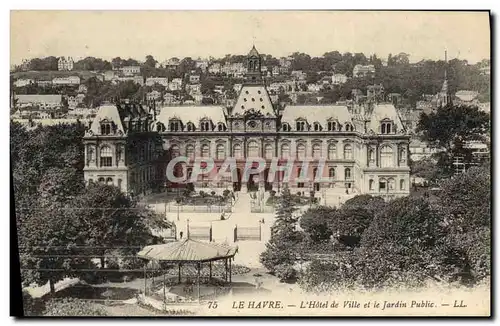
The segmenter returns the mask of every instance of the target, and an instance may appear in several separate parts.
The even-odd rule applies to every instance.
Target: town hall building
[[[279,110],[272,102],[262,78],[261,69],[261,56],[253,46],[247,57],[247,75],[234,106],[229,108],[222,106],[164,106],[157,115],[155,110],[132,104],[126,105],[107,104],[102,106],[84,136],[86,165],[85,170],[85,181],[102,182],[116,185],[126,192],[145,193],[157,187],[179,187],[168,182],[165,169],[170,159],[180,155],[188,157],[191,161],[177,164],[175,175],[189,177],[193,169],[194,158],[212,158],[215,163],[214,175],[227,157],[236,158],[238,180],[212,178],[210,175],[202,176],[192,185],[197,189],[223,188],[237,191],[272,190],[280,191],[285,185],[293,191],[337,191],[360,194],[369,194],[391,198],[409,195],[409,171],[408,159],[410,137],[407,133],[394,105],[376,100],[358,105],[288,105]],[[290,172],[292,179],[285,181],[282,174],[278,173],[272,182],[268,182],[270,161],[275,157],[284,162],[293,157],[295,164]],[[247,158],[263,158],[266,162],[266,167],[261,174],[242,183],[241,176]],[[328,177],[328,181],[317,179],[320,158],[325,162],[320,174]],[[310,162],[307,171],[302,171],[304,161]]]

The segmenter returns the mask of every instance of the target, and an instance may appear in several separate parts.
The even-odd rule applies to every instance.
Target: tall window
[[[337,157],[337,149],[335,144],[330,144],[328,147],[328,158],[329,160],[336,159]]]
[[[103,122],[105,123],[101,123],[101,135],[110,135],[111,133],[112,128],[111,127],[111,123],[107,122]]]
[[[193,123],[192,122],[188,122],[190,123],[187,123],[187,131],[191,132],[194,131],[195,131],[195,127]]]
[[[381,148],[380,153],[380,157],[381,161],[380,163],[381,167],[391,167],[394,165],[393,162],[393,151],[392,147],[388,146],[385,146]]]
[[[298,144],[297,147],[297,159],[305,159],[306,155],[306,148],[304,144]]]
[[[88,161],[91,162],[95,161],[95,148],[93,146],[89,146],[87,151],[88,155]]]
[[[283,144],[281,147],[281,158],[286,159],[288,159],[290,156],[290,148],[289,144]]]
[[[170,131],[179,131],[181,130],[180,126],[180,122],[178,121],[171,121],[170,124]]]
[[[389,190],[395,190],[395,180],[392,178],[391,177],[388,181],[388,184]]]
[[[211,131],[210,122],[208,121],[202,121],[201,124],[201,130],[204,131]]]
[[[296,130],[299,131],[306,131],[306,122],[304,121],[297,121],[296,124]]]
[[[389,134],[393,132],[394,130],[392,121],[386,121],[381,123],[381,133],[384,134]]]
[[[406,151],[406,147],[405,149],[404,147],[400,149],[400,162],[405,162],[406,160],[407,153]]]
[[[347,180],[351,179],[351,169],[349,168],[345,168],[345,180]]]
[[[222,144],[218,144],[216,148],[216,159],[224,159],[225,157],[225,146]]]
[[[218,131],[224,131],[224,129],[225,129],[223,124],[221,123],[219,123],[218,126]]]
[[[333,167],[329,169],[329,178],[334,179],[336,174],[335,171],[335,167],[334,169]]]
[[[273,148],[271,144],[266,144],[265,147],[265,158],[268,159],[272,159],[274,155],[273,150]]]
[[[352,159],[353,157],[352,149],[352,145],[348,144],[347,143],[344,147],[344,159]]]
[[[175,145],[174,144],[171,148],[171,154],[173,158],[174,158],[180,155],[180,153],[179,146]]]
[[[374,162],[375,160],[375,154],[373,149],[370,149],[369,152],[369,160],[370,162]]]
[[[369,182],[369,190],[374,190],[374,180],[370,179]]]
[[[336,131],[337,127],[336,129],[336,122],[330,121],[327,125],[328,131]]]
[[[314,131],[321,131],[321,126],[320,124],[316,122],[315,124],[314,122]]]
[[[287,132],[290,131],[290,125],[287,123],[283,123],[282,126],[282,130]]]
[[[205,144],[201,146],[201,156],[202,158],[206,158],[209,157],[210,153],[210,148],[208,144]]]
[[[405,190],[405,181],[406,180],[402,179],[400,181],[400,190]]]
[[[100,151],[100,165],[105,167],[109,167],[112,166],[112,157],[113,157],[112,153],[111,148],[107,146],[103,146]]]
[[[233,146],[233,150],[234,156],[237,160],[238,159],[242,158],[242,149],[240,144],[236,144]]]
[[[354,131],[354,129],[352,125],[353,124],[347,123],[346,123],[345,127],[345,131]]]
[[[190,144],[186,146],[186,156],[190,159],[194,159],[195,157],[195,150],[193,145]]]
[[[321,148],[320,144],[314,144],[312,148],[312,155],[314,159],[319,159],[321,156]]]
[[[258,142],[252,141],[247,144],[247,157],[259,157],[259,147],[257,143]]]

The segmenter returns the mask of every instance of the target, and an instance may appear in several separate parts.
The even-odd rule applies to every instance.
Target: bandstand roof
[[[237,246],[233,247],[225,244],[209,243],[189,239],[162,244],[146,246],[138,253],[138,257],[150,260],[173,262],[194,262],[211,261],[229,258],[234,256],[238,250]]]

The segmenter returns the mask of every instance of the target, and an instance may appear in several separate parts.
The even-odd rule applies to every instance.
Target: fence
[[[179,205],[172,203],[161,203],[163,204],[157,203],[159,204],[152,204],[148,205],[158,214],[190,212],[189,213],[197,212],[202,213],[232,213],[232,205]]]
[[[212,241],[212,226],[194,226],[188,225],[187,228],[187,237],[190,239],[197,240],[201,240]]]
[[[258,227],[239,227],[236,225],[234,229],[234,242],[247,240],[250,241],[261,241],[262,239],[262,231],[260,222]]]

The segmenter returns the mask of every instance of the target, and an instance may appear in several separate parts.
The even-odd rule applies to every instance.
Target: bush
[[[90,302],[76,299],[68,298],[60,300],[56,299],[49,300],[46,304],[46,308],[43,316],[68,316],[66,317],[75,316],[108,316],[105,310],[101,308]]]
[[[211,195],[214,196],[216,195],[216,192],[215,191],[211,191]]]
[[[291,264],[282,264],[275,267],[275,274],[279,279],[282,282],[288,282],[295,281],[297,278],[297,273],[296,271]]]
[[[200,190],[199,193],[200,197],[205,197],[206,195],[206,193],[204,191]]]
[[[44,310],[44,306],[42,300],[33,298],[28,291],[24,290],[23,291],[22,295],[23,295],[22,301],[23,299],[23,310],[24,316],[37,316],[42,315],[42,314]]]
[[[231,192],[231,191],[227,189],[223,191],[223,197],[225,198],[229,197],[229,196]]]

